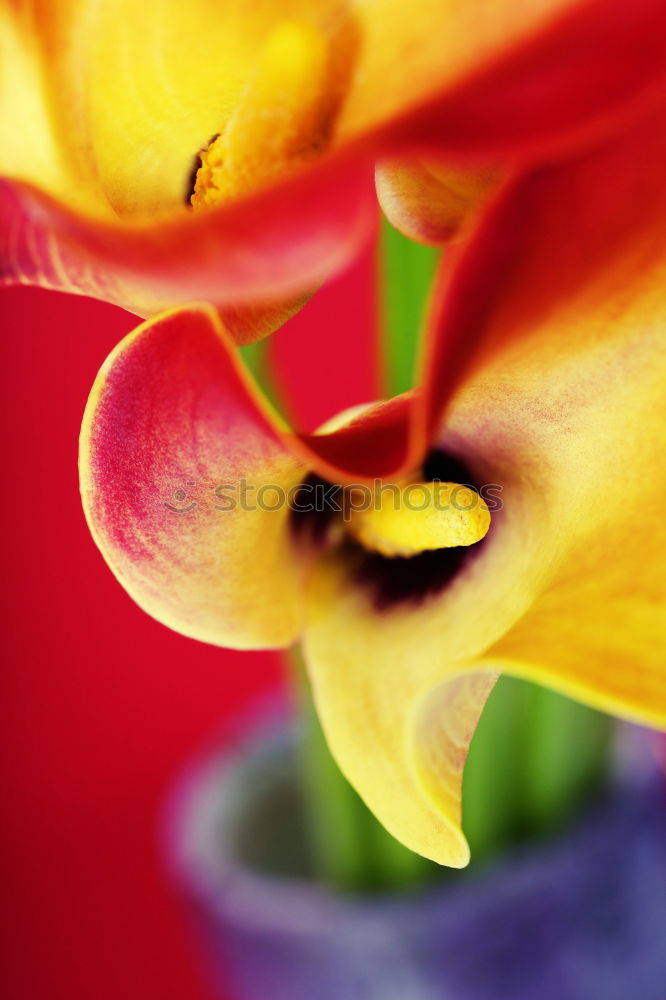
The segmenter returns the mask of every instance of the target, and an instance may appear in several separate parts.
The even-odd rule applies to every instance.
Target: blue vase
[[[179,783],[168,812],[168,862],[179,887],[193,907],[202,941],[223,996],[241,1000],[666,1000],[666,807],[663,776],[642,772],[558,839],[521,848],[489,867],[455,875],[415,895],[362,897],[338,894],[308,879],[296,780],[297,732],[283,724],[211,750],[192,766]],[[272,866],[271,872],[257,870],[257,865]]]

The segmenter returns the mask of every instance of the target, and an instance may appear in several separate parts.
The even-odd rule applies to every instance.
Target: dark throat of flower
[[[381,500],[376,487],[342,487],[310,474],[301,485],[291,515],[291,525],[296,543],[325,550],[335,549],[347,565],[351,581],[367,592],[377,611],[385,611],[401,604],[417,604],[442,592],[481,551],[490,523],[490,515],[470,472],[461,461],[441,450],[429,452],[417,477],[406,484],[381,484]]]

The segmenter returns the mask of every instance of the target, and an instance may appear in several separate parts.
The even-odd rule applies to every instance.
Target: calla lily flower
[[[95,540],[122,585],[148,613],[187,636],[235,648],[286,646],[302,636],[316,702],[330,746],[341,768],[388,830],[415,851],[451,866],[465,865],[469,852],[461,827],[460,792],[467,749],[483,705],[499,671],[537,681],[604,710],[655,725],[666,724],[666,521],[664,517],[666,424],[666,120],[660,113],[623,136],[557,166],[528,171],[503,188],[485,211],[473,238],[449,255],[436,288],[421,388],[305,436],[277,423],[241,367],[215,310],[202,304],[172,311],[141,326],[111,354],[92,391],[82,430],[80,463],[83,504]],[[397,487],[444,482],[501,486],[501,508],[480,517],[457,533],[447,514],[435,526],[419,512],[386,522],[381,505],[356,520],[297,511],[304,486],[328,483],[347,491],[375,476]],[[242,482],[252,485],[254,510],[239,501]]]
[[[154,0],[0,0],[0,204],[0,281],[32,283],[107,299],[143,316],[192,299],[214,302],[237,343],[250,342],[279,325],[323,279],[343,266],[374,227],[373,163],[405,155],[428,180],[429,205],[414,195],[415,182],[389,163],[379,169],[381,200],[402,228],[432,241],[447,237],[477,197],[476,185],[460,179],[460,169],[479,162],[483,181],[494,167],[562,153],[618,128],[655,101],[666,77],[660,42],[666,30],[666,13],[660,0],[480,0],[468,4],[415,0],[407,16],[400,0],[263,0],[249,5],[240,0],[165,5]]]

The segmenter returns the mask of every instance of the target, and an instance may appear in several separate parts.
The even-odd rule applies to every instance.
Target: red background
[[[157,824],[164,795],[180,766],[218,728],[220,720],[239,710],[281,676],[277,654],[226,652],[184,639],[148,618],[133,604],[108,571],[87,532],[78,497],[76,465],[78,431],[86,397],[99,366],[114,344],[137,323],[133,316],[103,304],[34,289],[18,288],[0,291],[3,344],[2,388],[3,660],[0,856],[2,868],[2,966],[0,992],[4,1000],[209,1000],[210,995],[181,905],[163,873],[157,842]],[[374,259],[370,253],[349,273],[324,290],[274,340],[276,361],[303,423],[312,426],[343,408],[376,396]]]

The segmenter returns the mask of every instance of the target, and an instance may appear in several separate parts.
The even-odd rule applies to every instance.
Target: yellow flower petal
[[[197,173],[191,203],[196,208],[219,204],[257,189],[316,155],[324,143],[332,107],[328,90],[328,45],[322,34],[305,22],[287,21],[279,23],[258,52],[253,73],[222,133],[201,153],[201,167]]]
[[[291,0],[279,3],[263,0],[249,8],[245,0],[229,0],[222,5],[203,0],[165,6],[157,0],[92,3],[84,0],[65,0],[57,5],[39,6],[34,28],[46,53],[45,67],[53,94],[60,142],[68,149],[79,173],[96,195],[98,212],[146,216],[183,207],[196,152],[225,127],[237,107],[267,40],[281,22],[298,20],[329,39],[333,94],[347,48],[339,40],[345,31],[341,0]]]
[[[52,104],[46,99],[42,51],[30,12],[18,6],[2,4],[0,8],[0,173],[7,177],[23,179],[49,191],[58,198],[82,208],[90,207],[89,202],[72,183],[73,163],[68,160],[66,147],[58,134],[54,121]]]
[[[495,637],[496,623],[476,617],[477,605],[483,610],[482,580],[475,574],[461,576],[448,601],[439,598],[420,607],[403,606],[379,613],[369,593],[351,579],[345,558],[338,555],[319,565],[309,593],[311,603],[303,645],[315,701],[329,745],[341,769],[385,827],[408,848],[441,863],[462,868],[469,859],[469,851],[460,827],[460,788],[467,745],[495,677],[492,673],[461,681],[456,673],[460,657]],[[421,759],[425,751],[417,749],[411,733],[422,700],[448,676],[451,686],[441,699],[449,710],[436,713],[438,731],[435,740],[440,765],[438,802],[427,792]]]

